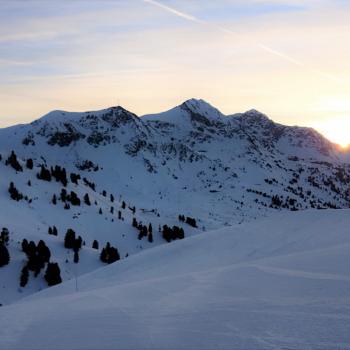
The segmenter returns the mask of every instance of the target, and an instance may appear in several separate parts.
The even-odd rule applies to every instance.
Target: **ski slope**
[[[350,343],[350,210],[308,210],[301,212],[282,212],[267,218],[206,233],[144,251],[129,258],[79,277],[77,292],[74,280],[45,290],[14,304],[2,307],[0,315],[0,349],[230,349],[350,349]]]

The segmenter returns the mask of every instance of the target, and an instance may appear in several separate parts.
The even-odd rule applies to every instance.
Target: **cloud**
[[[256,42],[250,38],[246,38],[248,39],[250,44],[255,46],[268,53],[276,56],[290,63],[301,67],[305,67],[311,72],[315,74],[319,74],[334,82],[341,82],[341,79],[337,78],[332,74],[306,67],[306,64],[283,52],[269,46],[263,43]],[[240,32],[232,30],[224,26],[210,23],[211,22],[204,21],[192,15],[183,12],[176,9],[172,7],[167,6],[158,1],[152,0],[144,0],[142,1],[160,8],[177,16],[196,23],[207,25],[213,28],[226,34],[237,36],[243,35]]]

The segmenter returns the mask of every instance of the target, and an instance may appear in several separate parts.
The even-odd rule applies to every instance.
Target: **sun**
[[[328,120],[325,120],[316,124],[315,128],[331,141],[339,145],[344,149],[348,148],[350,144],[350,115],[349,118],[332,118]]]
[[[313,127],[320,132],[331,141],[339,145],[343,148],[348,148],[350,144],[350,101],[349,96],[342,95],[324,96],[320,98],[315,106],[314,112],[318,112],[321,117],[317,120],[314,120]]]

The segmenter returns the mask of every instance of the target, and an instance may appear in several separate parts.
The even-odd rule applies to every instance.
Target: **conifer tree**
[[[60,198],[62,202],[65,202],[67,199],[67,192],[65,188],[62,188],[61,191]]]
[[[79,255],[78,251],[74,251],[74,263],[78,263],[79,261]]]
[[[93,249],[99,249],[99,244],[97,240],[94,240],[92,246]]]
[[[2,267],[10,263],[10,257],[9,252],[6,246],[2,244],[0,244],[0,267]]]
[[[49,249],[46,245],[44,241],[42,240],[40,240],[37,246],[37,253],[40,258],[43,262],[48,262],[50,261],[51,253]]]
[[[22,288],[26,286],[28,282],[29,276],[29,271],[27,267],[28,266],[24,266],[21,271],[20,281],[20,285]]]
[[[91,205],[90,199],[88,194],[87,192],[84,196],[84,203],[89,206]]]
[[[33,170],[33,160],[30,158],[26,160],[26,167],[31,170],[32,168]]]
[[[70,201],[73,206],[80,206],[81,201],[80,200],[76,193],[73,191],[71,191],[69,198]]]
[[[103,262],[107,263],[108,258],[106,248],[103,248],[100,254],[100,260]]]
[[[45,275],[45,279],[47,282],[48,286],[52,286],[61,283],[62,281],[60,274],[60,269],[58,264],[56,263],[48,263]]]
[[[79,235],[77,239],[75,239],[73,247],[74,251],[79,251],[81,249],[82,245],[82,237],[80,236]]]
[[[74,248],[75,240],[75,231],[71,229],[68,229],[65,236],[64,243],[65,248],[72,249]]]
[[[7,245],[8,245],[9,239],[9,230],[5,227],[3,228],[2,229],[2,230],[0,234],[0,244]]]
[[[22,250],[23,252],[27,254],[28,248],[28,243],[27,239],[23,239],[21,244]]]

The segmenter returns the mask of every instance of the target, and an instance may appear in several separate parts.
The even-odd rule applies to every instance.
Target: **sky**
[[[284,124],[314,127],[331,140],[346,146],[350,141],[350,0],[119,0],[0,0],[0,127],[29,122],[53,110],[81,111],[102,109],[111,106],[120,105],[139,115],[164,111],[190,98],[203,98],[227,115],[254,108],[268,115],[271,119]]]

